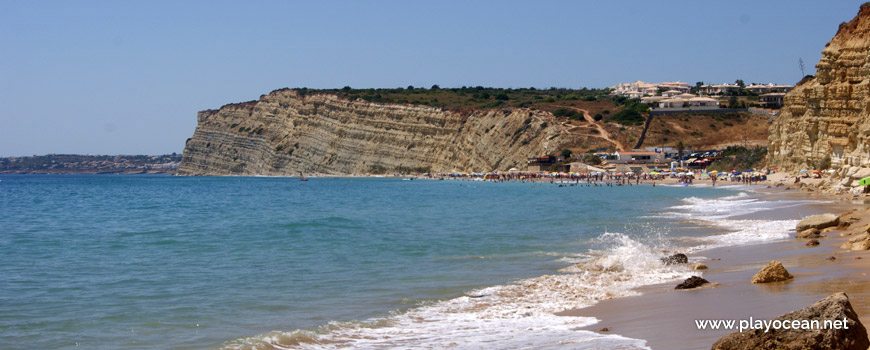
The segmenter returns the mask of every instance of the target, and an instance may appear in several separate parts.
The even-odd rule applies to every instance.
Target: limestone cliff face
[[[506,170],[512,167],[525,168],[526,158],[557,151],[558,136],[564,131],[550,113],[520,109],[481,110],[466,115],[433,107],[370,103],[361,100],[349,101],[330,94],[299,95],[295,90],[283,89],[263,96],[257,101],[227,105],[217,109],[198,112],[198,124],[192,138],[187,141],[178,173],[182,175],[296,175],[300,172],[307,174],[361,174],[416,170],[437,172]]]
[[[823,56],[817,65],[817,72],[814,78],[799,85],[785,96],[785,105],[780,116],[776,117],[770,129],[769,154],[771,164],[790,171],[820,166],[829,157],[833,168],[837,169],[841,187],[851,185],[855,174],[862,168],[870,167],[870,76],[870,4],[864,4],[855,18],[850,22],[841,24],[838,32],[822,52]]]

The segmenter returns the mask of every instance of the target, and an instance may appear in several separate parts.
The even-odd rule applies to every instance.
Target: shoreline
[[[823,200],[827,203],[806,203],[794,208],[751,214],[746,216],[765,220],[800,219],[808,214],[853,212],[851,216],[861,218],[850,227],[832,231],[820,238],[821,244],[813,247],[806,246],[807,239],[797,239],[793,227],[789,232],[789,238],[762,243],[706,248],[687,254],[691,263],[702,262],[710,268],[695,273],[712,283],[696,289],[679,291],[673,289],[677,282],[655,284],[636,288],[640,295],[602,300],[592,306],[560,312],[559,316],[594,317],[600,322],[580,329],[606,334],[616,334],[626,337],[645,340],[647,346],[653,349],[689,349],[708,348],[720,338],[735,330],[698,330],[694,320],[707,319],[771,319],[788,312],[799,310],[832,293],[842,291],[847,293],[858,316],[865,322],[870,322],[870,282],[866,272],[870,266],[870,251],[851,251],[840,249],[840,245],[851,237],[841,235],[870,225],[870,210],[844,196],[788,190],[781,187],[764,187],[757,190],[755,195],[770,201],[783,198],[801,200]],[[757,271],[771,260],[780,260],[795,277],[789,281],[757,285],[750,284],[750,279]]]

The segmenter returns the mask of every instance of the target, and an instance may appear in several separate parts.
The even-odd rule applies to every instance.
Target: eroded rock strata
[[[327,94],[300,95],[294,90],[282,89],[263,96],[257,101],[227,105],[218,109],[198,112],[198,124],[192,138],[187,141],[178,175],[269,175],[386,173],[407,171],[434,172],[507,170],[512,167],[525,168],[526,158],[558,151],[557,137],[563,130],[550,113],[517,108],[479,110],[466,114],[425,106],[369,103],[361,100],[351,101]]]
[[[775,118],[770,130],[769,145],[769,159],[772,165],[777,166],[782,170],[795,171],[800,169],[825,168],[828,163],[837,171],[835,181],[827,185],[841,192],[857,184],[855,180],[870,174],[870,140],[870,4],[863,4],[855,18],[849,22],[841,24],[837,33],[824,49],[814,78],[805,80],[785,96],[785,103],[781,114]]]

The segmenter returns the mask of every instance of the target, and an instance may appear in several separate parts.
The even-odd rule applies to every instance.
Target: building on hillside
[[[650,104],[656,104],[660,101],[668,98],[669,97],[661,96],[646,96],[642,98],[641,99],[641,103]]]
[[[791,90],[794,86],[790,85],[776,85],[771,83],[762,85],[758,84],[752,84],[745,87],[745,89],[754,92],[758,94],[772,93],[777,92],[787,92]]]
[[[657,101],[655,108],[657,110],[678,110],[693,111],[714,110],[719,108],[719,101],[716,99],[708,97],[703,97],[692,94],[682,94],[669,98],[668,98]]]
[[[688,83],[676,81],[677,82],[663,82],[655,85],[659,88],[667,90],[676,90],[682,93],[688,93],[691,89],[691,87]]]
[[[658,89],[655,84],[647,83],[639,80],[631,83],[622,83],[611,87],[613,90],[612,94],[632,98],[638,98],[645,95],[654,95],[657,93]]]
[[[710,95],[719,95],[726,94],[730,92],[735,91],[741,87],[736,84],[716,84],[714,85],[703,85],[700,87],[700,91],[705,94]]]
[[[527,159],[527,170],[530,172],[541,172],[548,171],[548,168],[557,163],[556,157],[546,155],[544,156],[536,157]]]
[[[673,89],[671,90],[663,91],[661,95],[667,97],[671,97],[679,95],[683,93],[682,91]]]
[[[662,161],[663,157],[663,153],[644,151],[618,151],[614,153],[616,156],[618,161],[628,163],[658,163]]]
[[[637,99],[641,98],[644,94],[643,92],[639,91],[628,91],[623,94],[624,98],[625,97],[633,99]]]
[[[765,108],[777,108],[782,107],[785,94],[786,93],[779,92],[775,93],[770,93],[764,94],[759,96],[760,105]]]

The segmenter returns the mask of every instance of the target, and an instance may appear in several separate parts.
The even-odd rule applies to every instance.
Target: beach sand
[[[870,259],[870,251],[844,251],[838,247],[850,237],[839,235],[843,232],[854,232],[870,224],[870,214],[865,205],[832,197],[786,190],[782,187],[768,189],[761,185],[771,198],[823,199],[831,202],[811,204],[747,215],[744,219],[799,219],[812,214],[831,212],[839,214],[854,209],[852,216],[862,219],[847,229],[828,233],[817,247],[804,246],[808,240],[794,238],[762,244],[716,248],[689,254],[690,259],[704,262],[710,268],[698,273],[713,284],[694,290],[675,291],[677,282],[643,287],[639,296],[606,300],[588,308],[566,311],[563,315],[597,317],[600,322],[585,329],[595,331],[607,328],[609,332],[629,337],[647,340],[647,345],[653,349],[709,349],[715,341],[734,330],[698,330],[695,321],[703,319],[772,319],[785,313],[803,308],[835,292],[846,292],[863,323],[870,322]],[[756,285],[749,283],[752,276],[771,260],[779,260],[796,277],[789,281]],[[832,261],[826,259],[832,256],[837,258]]]

